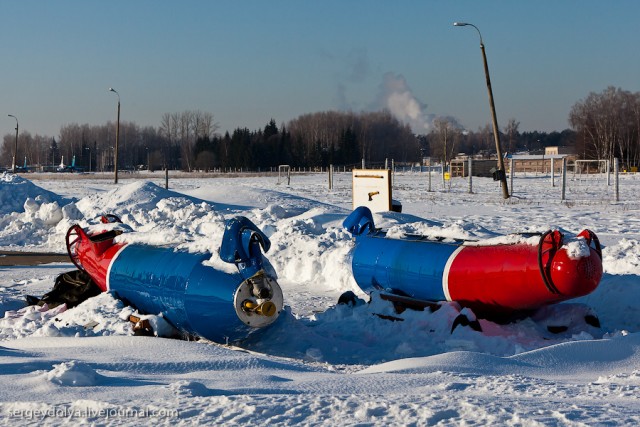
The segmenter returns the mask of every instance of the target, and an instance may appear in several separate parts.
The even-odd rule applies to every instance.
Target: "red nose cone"
[[[599,254],[593,249],[590,250],[590,255],[577,258],[570,258],[567,251],[563,249],[555,255],[551,271],[551,279],[562,296],[566,298],[574,298],[586,295],[594,291],[597,287],[602,277],[603,273],[602,263]]]

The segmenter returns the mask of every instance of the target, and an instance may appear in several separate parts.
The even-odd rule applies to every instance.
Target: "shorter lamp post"
[[[16,126],[15,131],[16,129],[15,139],[15,143],[13,157],[13,162],[12,171],[15,175],[17,167],[17,159],[18,139],[18,133],[19,125],[17,117],[13,115],[9,114],[8,117],[13,117],[16,121]]]
[[[480,45],[483,61],[487,87],[492,117],[493,131],[498,161],[498,165],[497,178],[501,181],[503,196],[505,199],[509,198],[509,192],[506,178],[506,174],[500,144],[499,132],[493,96],[490,78],[485,49],[480,31],[476,26],[470,23],[458,22],[454,22],[453,25],[461,27],[468,26],[475,28],[479,35],[480,39]]]

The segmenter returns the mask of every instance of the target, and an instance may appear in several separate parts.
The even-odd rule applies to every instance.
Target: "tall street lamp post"
[[[13,117],[16,121],[16,129],[15,127],[16,132],[15,139],[15,143],[13,157],[13,162],[12,171],[15,175],[17,167],[17,159],[18,139],[18,130],[19,126],[17,117],[13,115],[9,114],[8,117]]]
[[[501,182],[503,197],[506,199],[510,197],[506,178],[504,163],[500,143],[499,132],[493,96],[490,78],[485,49],[480,31],[476,26],[470,23],[458,22],[454,22],[453,25],[461,27],[468,26],[475,28],[479,35],[480,39],[480,45],[483,61],[490,106],[492,117],[493,131],[498,160],[498,170],[496,171],[497,177]]]
[[[120,97],[118,92],[114,88],[109,88],[109,92],[114,92],[118,96],[117,113],[117,118],[116,137],[114,157],[114,183],[117,184],[118,182],[118,157],[119,137],[120,115]]]

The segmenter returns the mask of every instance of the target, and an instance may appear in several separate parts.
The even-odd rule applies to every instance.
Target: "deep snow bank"
[[[262,352],[312,361],[345,364],[377,363],[398,358],[427,356],[451,351],[468,350],[503,356],[518,354],[556,343],[586,340],[637,331],[638,308],[636,302],[640,300],[637,269],[638,246],[636,241],[624,240],[605,248],[605,277],[595,293],[577,301],[589,305],[600,318],[604,328],[597,330],[584,325],[584,307],[571,304],[561,304],[548,309],[542,319],[526,319],[505,326],[482,320],[484,334],[463,327],[450,334],[451,322],[458,312],[449,305],[434,314],[423,312],[405,312],[402,323],[380,319],[379,314],[392,315],[390,308],[375,301],[352,308],[334,305],[341,292],[357,289],[351,273],[350,255],[353,244],[351,237],[341,226],[348,210],[311,199],[266,189],[262,190],[240,186],[234,196],[224,199],[224,191],[234,191],[230,183],[218,186],[209,194],[204,187],[192,192],[206,196],[206,201],[162,188],[150,182],[140,181],[118,186],[63,206],[61,219],[55,224],[37,223],[42,229],[37,233],[21,223],[35,224],[42,207],[0,217],[9,230],[14,229],[31,238],[34,245],[56,247],[58,251],[64,250],[64,235],[72,222],[87,226],[102,214],[111,213],[120,216],[135,232],[122,235],[118,239],[154,245],[166,244],[192,251],[209,251],[212,255],[209,264],[219,268],[230,267],[220,261],[217,252],[224,229],[224,220],[238,214],[246,216],[268,235],[272,243],[271,249],[266,255],[277,272],[289,307],[272,327],[258,332],[241,344],[245,347]],[[507,240],[514,237],[503,236],[472,220],[453,218],[444,221],[424,220],[408,214],[386,213],[374,215],[375,223],[388,229],[391,236],[413,233],[450,238]],[[13,318],[4,319],[2,337],[6,339],[35,335],[66,335],[72,332],[40,312],[24,313],[30,322],[17,323]],[[77,310],[84,310],[87,319],[93,315],[103,326],[79,334],[114,335],[129,333],[119,321],[122,308],[112,308],[109,314],[114,322],[109,323],[92,301],[86,306],[73,309],[60,315],[74,317]],[[550,318],[576,327],[561,335],[549,335],[544,322]],[[39,280],[24,281],[25,288]],[[68,324],[83,326],[82,321],[74,321]],[[249,203],[243,197],[260,198]],[[110,308],[112,303],[104,300],[100,303]],[[8,307],[15,307],[14,301],[7,301]]]
[[[4,173],[0,177],[0,248],[20,249],[27,246],[37,247],[54,252],[63,252],[65,246],[61,246],[63,234],[72,222],[81,218],[81,213],[77,210],[73,201],[41,188],[20,176]]]
[[[70,202],[70,201],[54,193],[37,186],[30,181],[19,176],[4,171],[0,176],[0,215],[15,212],[20,213],[25,211],[25,202],[31,200],[36,200],[38,204],[46,204],[56,202],[61,206]]]

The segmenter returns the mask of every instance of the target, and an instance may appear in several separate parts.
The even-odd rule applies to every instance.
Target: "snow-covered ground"
[[[533,175],[515,177],[514,197],[504,202],[497,182],[474,177],[472,194],[465,179],[456,178],[446,191],[434,173],[430,192],[427,174],[407,172],[394,177],[394,198],[403,204],[403,213],[375,214],[376,224],[397,233],[408,232],[447,237],[484,239],[514,232],[545,231],[553,227],[574,235],[586,228],[595,231],[603,245],[604,276],[598,289],[590,295],[549,309],[553,317],[568,319],[586,305],[598,314],[602,328],[586,327],[551,336],[540,323],[528,318],[505,326],[482,320],[483,333],[460,327],[449,333],[455,310],[448,305],[434,313],[404,312],[404,322],[391,322],[373,315],[386,309],[380,300],[350,308],[335,305],[340,294],[350,289],[366,299],[351,276],[350,255],[354,242],[340,224],[351,210],[351,174],[337,173],[333,190],[329,192],[326,174],[293,175],[290,185],[277,184],[277,177],[234,177],[196,178],[172,173],[169,190],[164,190],[164,174],[122,179],[116,187],[109,177],[58,175],[0,175],[0,250],[65,252],[64,237],[71,224],[89,225],[104,213],[116,214],[136,231],[126,239],[156,245],[168,244],[191,251],[217,251],[226,219],[244,214],[268,235],[273,245],[266,255],[278,274],[287,307],[274,324],[229,347],[209,342],[133,336],[128,316],[133,310],[105,293],[72,309],[25,307],[24,295],[40,295],[50,290],[57,275],[74,267],[69,263],[25,267],[0,267],[0,423],[6,425],[46,425],[90,423],[96,425],[185,424],[450,425],[640,425],[640,201],[640,175],[620,176],[619,201],[614,202],[614,189],[603,176],[569,177],[565,201],[561,201],[560,179],[553,188],[549,176]]]

